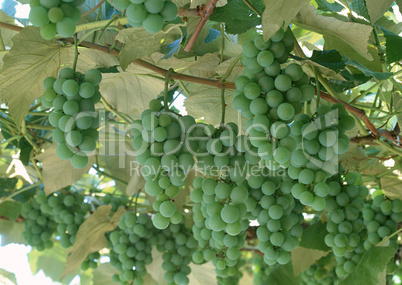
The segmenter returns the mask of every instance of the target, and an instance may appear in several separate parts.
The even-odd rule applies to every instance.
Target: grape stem
[[[222,109],[221,113],[222,111],[221,117],[222,115],[221,120],[221,125],[224,125],[225,119],[225,112],[226,108],[225,99],[224,92],[225,94],[225,89],[222,89],[221,92],[221,101]]]
[[[78,53],[78,39],[77,32],[74,36],[75,53],[74,61],[73,64],[73,69],[75,73],[76,69],[78,60],[79,51]]]
[[[164,106],[165,110],[167,110],[169,109],[168,102],[168,98],[167,98],[169,90],[169,83],[171,75],[172,73],[173,75],[174,71],[171,67],[167,72],[165,79],[164,97]]]
[[[215,6],[218,1],[219,0],[210,0],[208,4],[200,11],[201,15],[201,19],[195,31],[186,46],[184,50],[186,52],[190,52],[198,36],[205,24],[213,13]]]
[[[81,17],[84,17],[90,14],[100,7],[106,0],[101,0],[98,4],[88,11],[81,15]]]

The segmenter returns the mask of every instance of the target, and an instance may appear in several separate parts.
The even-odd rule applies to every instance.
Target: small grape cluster
[[[335,273],[334,258],[332,254],[327,254],[329,255],[323,257],[318,260],[305,271],[301,274],[302,284],[305,285],[331,285],[338,284],[340,280],[337,277]]]
[[[51,248],[53,232],[59,237],[60,245],[65,248],[69,247],[74,243],[75,237],[79,227],[85,220],[85,216],[90,209],[90,204],[84,202],[84,196],[78,193],[66,194],[59,192],[46,196],[44,192],[40,191],[31,203],[26,203],[23,208],[22,215],[27,218],[27,222],[26,227],[29,231],[25,235],[25,239],[35,245],[38,249]],[[48,228],[52,230],[46,230]]]
[[[49,40],[53,39],[58,34],[62,37],[70,37],[75,33],[76,25],[80,19],[81,13],[77,7],[84,3],[84,0],[31,0],[30,5],[31,9],[29,15],[30,22],[35,26],[40,27],[40,34],[44,39]]]
[[[98,266],[99,265],[101,256],[99,252],[91,252],[87,257],[81,264],[81,268],[84,272],[85,271],[89,269],[96,269]]]
[[[273,267],[272,266],[268,266],[264,261],[262,256],[258,254],[253,257],[251,261],[252,262],[252,266],[253,284],[256,285],[263,285],[268,283],[266,280],[267,276],[269,276],[270,272],[271,272]]]
[[[344,278],[352,272],[355,268],[362,258],[365,251],[363,238],[361,238],[361,241],[359,245],[352,251],[348,251],[342,256],[335,256],[336,264],[335,271],[336,275],[340,278]],[[360,234],[361,237],[364,231],[363,230]]]
[[[113,280],[122,284],[129,284],[142,285],[144,281],[143,278],[146,274],[146,265],[152,264],[152,245],[156,244],[157,239],[154,233],[154,228],[151,219],[145,214],[137,215],[133,212],[126,212],[121,218],[119,222],[118,229],[112,232],[109,237],[112,246],[111,255],[111,264],[122,272],[121,273],[113,276]]]
[[[336,165],[338,161],[338,155],[345,153],[349,147],[349,142],[348,138],[345,134],[345,130],[350,130],[354,125],[354,120],[347,112],[342,104],[335,104],[330,107],[323,105],[317,109],[317,116],[313,122],[307,114],[300,115],[290,127],[291,131],[294,135],[299,137],[300,142],[297,149],[292,154],[290,158],[290,165],[287,170],[289,177],[298,181],[292,190],[292,195],[304,205],[311,206],[315,211],[320,211],[324,209],[326,205],[325,199],[328,195],[330,190],[329,184],[325,181],[337,172]]]
[[[190,195],[193,202],[198,203],[193,206],[193,218],[194,222],[193,229],[194,238],[198,241],[198,245],[200,249],[193,254],[193,258],[194,262],[199,263],[206,261],[211,261],[215,265],[218,276],[225,278],[235,275],[237,271],[235,267],[240,257],[240,249],[244,246],[246,233],[249,223],[245,216],[247,209],[245,202],[248,198],[248,189],[247,185],[237,185],[230,181],[217,181],[211,178],[207,178],[197,177],[193,182],[194,189]]]
[[[177,18],[178,9],[175,3],[170,0],[115,0],[113,3],[116,8],[120,10],[126,10],[126,13],[129,24],[134,27],[139,27],[143,26],[145,30],[149,33],[156,33],[162,29],[165,21],[172,21]]]
[[[303,207],[290,193],[292,185],[291,181],[283,181],[279,183],[277,179],[267,178],[260,188],[260,193],[257,201],[259,203],[253,213],[257,218],[259,226],[256,233],[259,240],[258,248],[264,255],[264,261],[269,265],[273,265],[277,263],[282,264],[287,264],[290,260],[290,252],[299,245],[299,240],[303,231],[301,224],[304,220],[302,215]]]
[[[242,268],[246,263],[245,259],[239,258],[238,262],[234,266],[230,268],[229,276],[225,277],[219,276],[217,276],[217,281],[218,285],[228,285],[239,284],[240,279],[242,278],[243,274],[241,270],[244,268]]]
[[[120,197],[107,193],[102,197],[101,204],[104,205],[111,205],[112,207],[111,211],[114,212],[116,212],[120,206],[122,206],[126,207],[129,202],[129,197],[125,195],[120,196]]]
[[[197,243],[192,234],[191,230],[182,223],[178,224],[170,224],[167,228],[157,232],[157,245],[156,247],[159,252],[163,253],[162,258],[163,259],[162,268],[165,271],[164,278],[167,284],[189,284],[189,278],[187,277],[191,272],[190,264],[192,255]]]
[[[364,206],[366,198],[368,194],[368,189],[364,186],[358,185],[361,180],[361,174],[354,172],[350,172],[344,178],[345,181],[336,180],[329,182],[329,194],[326,200],[326,215],[328,219],[327,226],[326,226],[328,233],[325,237],[325,242],[332,250],[335,256],[338,257],[344,256],[346,252],[352,251],[359,246],[361,239],[359,234],[364,228],[363,218],[361,212]]]
[[[95,104],[100,101],[101,97],[99,90],[99,84],[102,78],[101,73],[95,69],[90,69],[83,75],[70,68],[65,68],[60,71],[58,80],[53,77],[48,77],[44,80],[43,84],[45,91],[41,98],[41,102],[45,107],[53,109],[49,116],[49,123],[56,128],[52,133],[54,141],[58,144],[56,151],[57,156],[63,160],[71,159],[71,163],[74,168],[84,168],[88,163],[88,159],[87,154],[95,150],[98,137],[99,117],[95,110]]]
[[[145,110],[141,116],[141,120],[136,120],[131,127],[134,135],[134,148],[137,150],[136,155],[136,160],[143,166],[142,170],[142,174],[146,181],[145,188],[146,193],[152,196],[156,196],[156,200],[153,204],[153,209],[159,212],[153,218],[154,225],[159,229],[163,229],[167,227],[170,222],[177,224],[182,221],[182,214],[177,209],[172,200],[179,192],[179,190],[185,183],[187,173],[193,168],[195,162],[192,154],[188,151],[189,143],[187,139],[195,122],[194,118],[190,116],[184,116],[180,117],[173,113],[166,111],[161,111],[162,106],[159,100],[155,99],[150,102],[150,109]]]

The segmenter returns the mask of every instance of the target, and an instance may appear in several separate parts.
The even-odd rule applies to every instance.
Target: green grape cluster
[[[88,70],[84,75],[74,71],[70,68],[65,68],[60,71],[58,79],[51,77],[46,78],[43,83],[45,91],[41,98],[42,104],[48,108],[53,108],[49,116],[49,123],[56,128],[52,134],[54,140],[58,145],[56,151],[57,156],[63,160],[69,159],[73,167],[78,169],[83,168],[88,164],[88,154],[92,152],[96,149],[96,143],[98,139],[99,116],[95,111],[95,104],[99,102],[101,98],[99,90],[99,84],[102,78],[101,73],[95,69]]]
[[[32,24],[37,27],[40,27],[40,34],[44,39],[49,40],[53,39],[57,34],[63,37],[70,37],[75,33],[76,25],[80,19],[81,13],[77,7],[84,3],[84,0],[30,0],[30,8],[29,19]]]
[[[85,271],[89,269],[96,269],[98,266],[99,265],[101,256],[99,252],[92,252],[94,253],[90,253],[87,257],[81,264],[81,268],[84,272]]]
[[[362,236],[360,244],[352,251],[348,251],[342,256],[335,256],[336,265],[335,270],[337,276],[342,279],[349,275],[360,261],[362,259],[363,255],[366,251],[363,245],[364,244],[362,232],[363,234],[364,232],[363,230],[360,234],[361,238]]]
[[[245,216],[248,207],[245,203],[248,199],[249,186],[245,183],[238,185],[230,181],[221,180],[217,180],[210,178],[197,177],[193,182],[194,189],[190,195],[191,200],[196,203],[193,207],[193,221],[194,219],[193,232],[194,237],[198,242],[199,250],[193,254],[193,261],[196,263],[201,263],[205,261],[212,261],[216,268],[217,275],[223,278],[227,278],[236,274],[236,265],[240,257],[240,249],[244,246],[246,233],[249,223]]]
[[[290,252],[299,245],[299,238],[301,237],[303,229],[301,224],[304,220],[302,213],[303,207],[290,193],[293,184],[282,177],[277,179],[273,178],[266,178],[262,185],[253,194],[258,204],[251,214],[256,215],[259,226],[256,233],[259,241],[258,248],[264,255],[264,261],[269,265],[273,265],[277,263],[282,264],[287,264],[290,260]]]
[[[182,284],[184,285],[189,284],[189,279],[187,276],[191,273],[191,269],[189,265],[191,261],[191,257],[196,246],[197,242],[194,238],[190,229],[185,226],[183,222],[179,224],[171,224],[166,228],[157,232],[157,245],[156,247],[159,252],[163,253],[162,258],[163,259],[162,268],[165,271],[164,278],[167,284]]]
[[[338,284],[340,280],[336,277],[335,271],[334,256],[331,254],[327,254],[329,255],[323,257],[318,260],[305,271],[301,274],[302,284],[305,285],[334,285]]]
[[[243,275],[242,270],[244,268],[242,268],[246,263],[246,261],[242,258],[240,258],[236,264],[236,265],[232,267],[231,271],[236,273],[232,273],[232,275],[226,277],[218,276],[217,277],[217,281],[218,285],[228,285],[239,284],[239,282]]]
[[[150,217],[145,214],[137,215],[132,211],[124,213],[119,222],[118,229],[112,232],[109,237],[112,246],[110,263],[121,272],[113,276],[113,281],[118,282],[121,284],[127,284],[131,283],[140,285],[144,284],[143,277],[147,274],[146,265],[152,264],[152,245],[156,245],[157,239],[154,233],[155,231]]]
[[[129,197],[125,195],[119,196],[121,197],[115,196],[114,196],[111,194],[107,193],[102,197],[101,204],[104,205],[111,205],[112,207],[111,211],[114,212],[116,212],[120,206],[126,207],[129,202]]]
[[[85,216],[90,209],[90,204],[84,202],[84,196],[78,193],[66,194],[59,192],[55,192],[48,196],[41,190],[32,202],[24,204],[22,215],[27,218],[26,230],[24,236],[27,241],[41,250],[52,247],[53,242],[52,239],[53,234],[59,237],[60,245],[65,248],[69,247],[74,243],[75,237],[79,227],[85,220]],[[52,229],[52,231],[46,229]]]
[[[256,285],[263,285],[268,283],[266,280],[267,276],[269,276],[270,272],[271,272],[273,267],[266,264],[264,261],[262,256],[258,254],[253,257],[251,261],[252,261],[253,284]]]
[[[359,234],[364,228],[363,218],[361,212],[364,206],[366,198],[368,194],[368,190],[365,186],[359,185],[361,179],[361,175],[355,172],[351,172],[344,176],[344,181],[334,180],[328,183],[329,189],[329,194],[326,201],[325,213],[328,219],[327,226],[326,226],[328,233],[325,237],[325,242],[332,250],[336,257],[341,257],[358,247],[361,241],[361,237]]]
[[[146,179],[145,188],[146,193],[152,196],[156,196],[156,200],[153,204],[154,210],[158,212],[153,218],[154,225],[159,229],[163,229],[167,227],[170,222],[177,224],[182,221],[182,214],[177,209],[172,200],[179,192],[179,190],[185,183],[187,173],[193,168],[195,161],[193,155],[189,150],[191,142],[188,139],[196,122],[192,116],[178,116],[173,113],[166,111],[161,111],[161,102],[156,99],[150,102],[150,109],[145,110],[141,116],[141,120],[137,120],[133,123],[132,128],[134,136],[134,148],[137,150],[136,157],[137,162],[143,166],[142,171],[142,176]]]
[[[175,3],[170,0],[117,0],[112,3],[117,9],[126,11],[126,14],[129,24],[134,27],[139,27],[143,26],[145,30],[149,33],[156,33],[162,29],[166,20],[167,22],[175,20],[177,16],[178,9]]]

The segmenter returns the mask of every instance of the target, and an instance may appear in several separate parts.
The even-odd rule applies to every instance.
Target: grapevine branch
[[[197,38],[203,27],[208,20],[209,18],[212,14],[214,10],[215,6],[218,1],[219,0],[210,0],[208,4],[200,11],[202,17],[194,33],[187,44],[184,50],[184,51],[189,52],[192,48]]]

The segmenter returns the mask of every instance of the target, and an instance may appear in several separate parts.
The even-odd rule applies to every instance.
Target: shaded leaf
[[[331,3],[325,0],[316,0],[314,1],[318,4],[317,9],[326,12],[339,12],[343,10],[343,6],[336,2]]]
[[[401,48],[402,44],[402,37],[384,28],[381,28],[384,34],[384,36],[386,40],[386,56],[388,63],[396,62],[401,60],[402,58]]]
[[[121,217],[125,212],[124,207],[120,207],[110,218],[110,214],[112,207],[111,205],[102,205],[88,218],[81,224],[77,232],[73,246],[69,250],[70,254],[68,257],[62,276],[65,276],[71,273],[84,261],[88,254],[98,251],[107,246],[107,241],[105,235],[106,232],[114,230],[116,228]]]
[[[384,80],[388,78],[394,74],[391,72],[379,72],[373,71],[364,66],[360,63],[356,61],[352,60],[348,60],[350,61],[347,61],[347,64],[355,67],[362,71],[366,76],[371,76],[378,80]]]
[[[321,257],[325,256],[329,253],[327,250],[327,252],[319,250],[309,249],[302,247],[299,246],[291,252],[291,262],[292,260],[293,271],[296,276],[300,274],[309,268],[315,261],[320,259]]]
[[[301,27],[321,34],[328,37],[333,37],[346,43],[368,60],[372,60],[373,58],[369,52],[368,54],[368,43],[372,30],[371,26],[350,22],[344,22],[333,17],[328,17],[317,14],[316,8],[310,5],[305,5],[295,19],[296,24]]]
[[[114,274],[118,274],[121,272],[118,270],[113,266],[109,263],[102,263],[94,270],[93,271],[93,284],[100,285],[108,285],[113,284],[112,278]]]
[[[143,111],[148,108],[149,101],[155,98],[163,89],[164,83],[163,81],[146,75],[146,71],[137,68],[136,64],[132,64],[124,71],[118,67],[119,73],[111,73],[103,74],[103,78],[100,84],[100,91],[102,95],[106,100],[106,101],[119,111],[130,115],[135,114],[138,116]]]
[[[366,6],[366,0],[353,0],[351,1],[350,2],[350,7],[352,10],[352,11],[356,12],[356,14],[370,21],[370,17]]]
[[[373,247],[364,253],[362,258],[355,268],[344,280],[339,283],[339,285],[353,285],[357,284],[376,285],[379,283],[379,277],[382,273],[386,267],[386,266],[395,253],[395,249],[388,247]]]
[[[209,262],[201,265],[194,264],[192,263],[189,265],[191,269],[191,272],[189,276],[189,284],[196,285],[206,285],[204,284],[212,285],[216,285],[217,283],[217,276],[215,270],[215,266],[211,263],[213,262]]]
[[[393,0],[365,0],[366,5],[368,13],[370,17],[371,23],[374,24],[384,13],[388,11],[393,2]]]
[[[285,265],[281,265],[277,264],[272,270],[268,276],[265,280],[266,284],[285,285],[297,285],[301,284],[301,280],[300,275],[296,277],[293,273],[292,264],[290,261],[289,263]]]
[[[266,8],[263,13],[262,17],[262,21],[263,35],[266,41],[275,33],[280,29],[285,29],[293,20],[302,8],[308,4],[309,0],[285,0],[281,1],[273,0],[263,0]]]
[[[340,55],[338,51],[333,49],[334,50],[328,50],[320,51],[314,50],[312,55],[309,59],[317,63],[338,73],[339,72],[345,68],[345,64],[346,60]]]
[[[69,160],[62,160],[56,156],[56,150],[57,144],[52,144],[46,151],[37,157],[42,163],[43,172],[42,170],[44,189],[46,196],[66,186],[72,185],[73,183],[81,178],[83,174],[87,173],[92,166],[94,160],[94,156],[89,156],[89,161],[86,167],[82,169],[77,169],[72,166]]]
[[[241,34],[254,27],[261,23],[261,18],[253,11],[241,0],[228,0],[228,3],[222,7],[218,7],[214,9],[214,13],[210,17],[210,19],[217,22],[225,22],[225,32],[232,34]],[[258,0],[250,0],[250,4],[259,11],[262,12],[264,9],[264,5],[262,1]]]
[[[33,149],[32,145],[31,145],[24,137],[19,140],[19,144],[20,152],[19,158],[23,164],[23,165],[27,166],[29,164],[31,153]]]
[[[0,217],[6,217],[13,221],[17,219],[21,212],[21,203],[17,202],[9,201],[5,201],[0,204]]]
[[[300,246],[305,248],[319,250],[324,251],[328,251],[331,249],[325,244],[324,240],[325,236],[327,233],[326,227],[326,223],[317,222],[313,224],[304,229],[300,243]]]
[[[0,178],[0,197],[5,197],[10,195],[15,189],[16,185],[18,181],[18,178],[14,178]]]
[[[0,246],[4,246],[11,243],[27,244],[27,243],[22,236],[22,234],[24,231],[25,227],[23,223],[1,219],[0,220],[0,229],[1,241]]]
[[[138,58],[150,55],[155,52],[159,50],[162,42],[168,44],[180,37],[180,29],[178,25],[168,25],[162,30],[154,34],[147,33],[143,28],[129,28],[123,30],[117,34],[116,39],[117,40],[124,44],[121,52],[120,53],[120,61],[122,69],[125,70],[129,65],[133,61]]]

